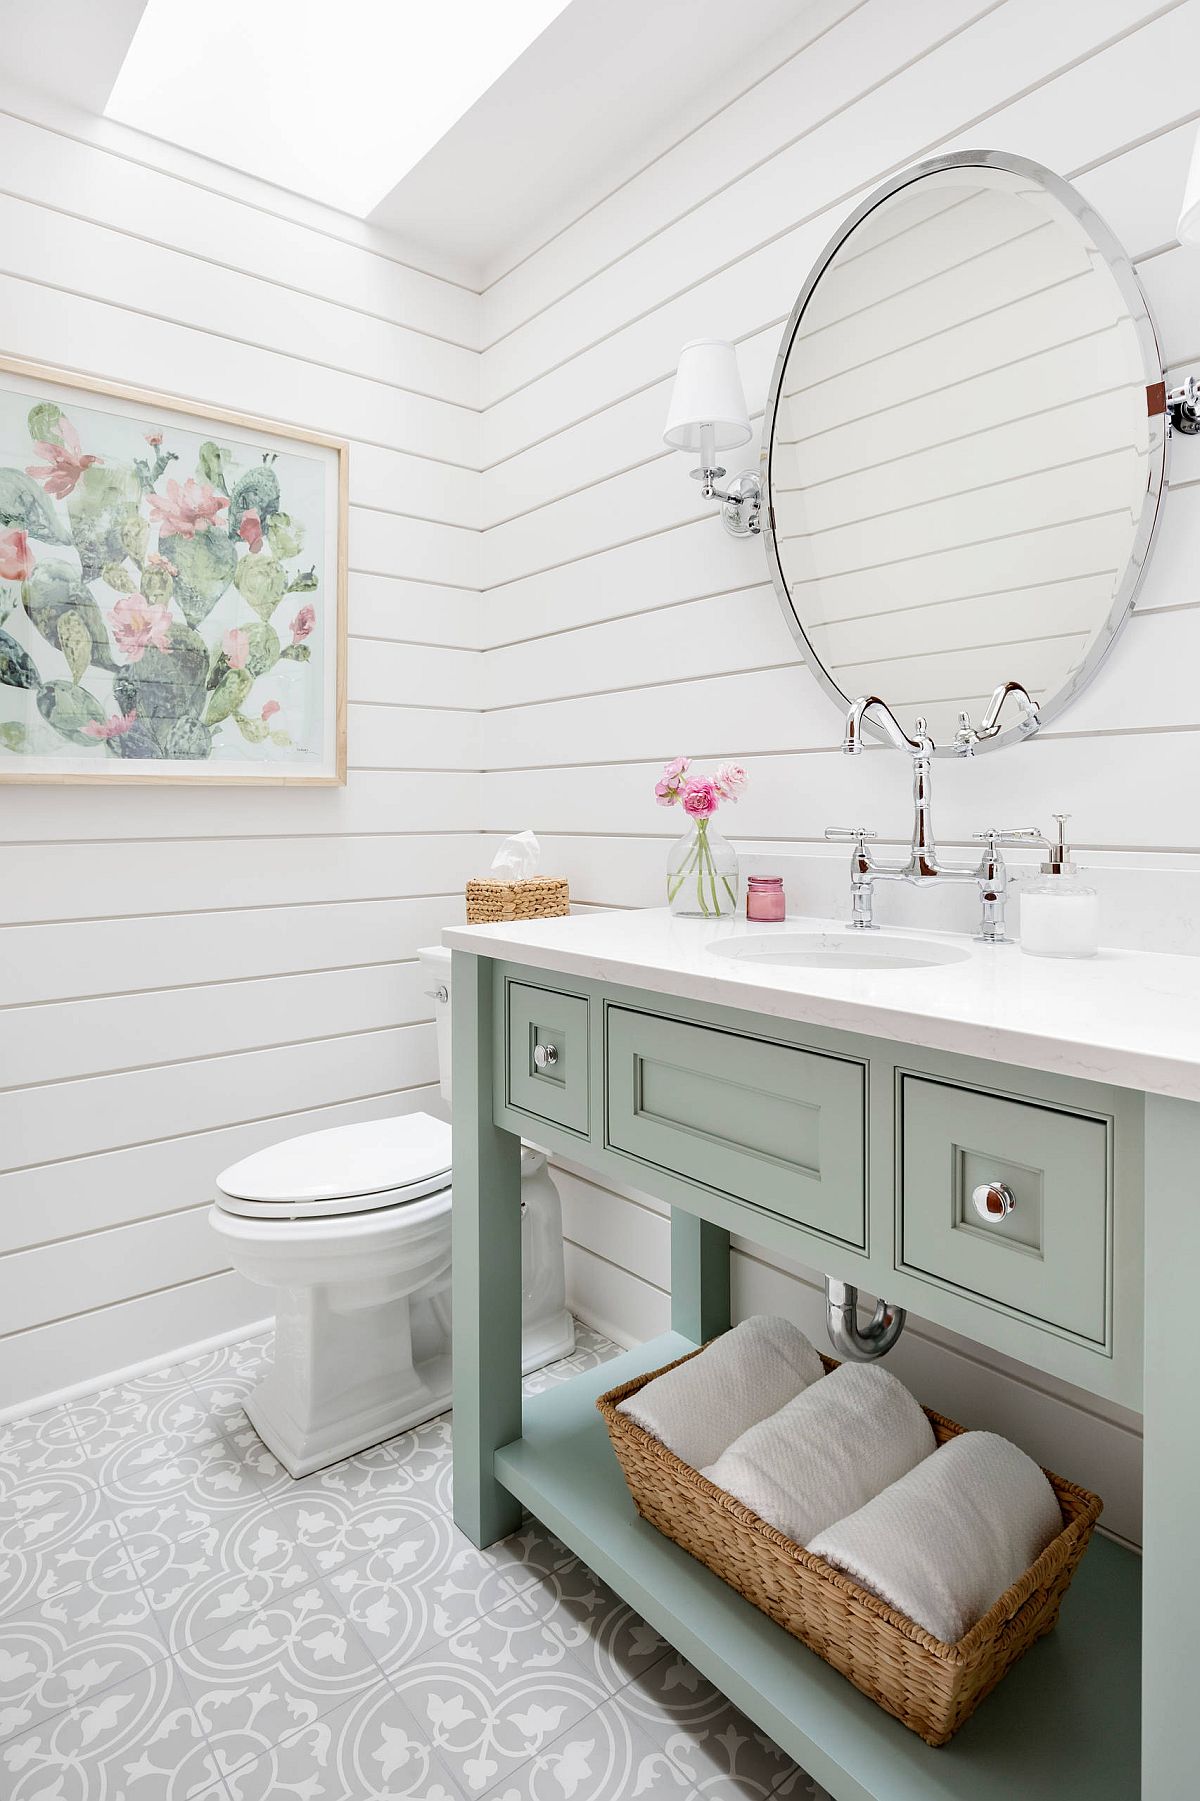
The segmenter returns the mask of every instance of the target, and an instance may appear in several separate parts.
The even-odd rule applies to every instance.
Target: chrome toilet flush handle
[[[1016,1207],[1015,1196],[1007,1184],[1001,1181],[978,1184],[972,1191],[971,1199],[974,1210],[985,1223],[993,1225],[1007,1217]]]
[[[536,1070],[544,1071],[557,1065],[559,1058],[558,1048],[552,1043],[540,1043],[534,1047],[533,1059]]]

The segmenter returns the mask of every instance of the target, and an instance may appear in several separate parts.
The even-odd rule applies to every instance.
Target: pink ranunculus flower
[[[251,554],[257,554],[261,549],[264,540],[260,516],[257,510],[249,509],[244,513],[239,528],[239,536],[248,546]]]
[[[150,602],[140,593],[122,596],[108,615],[118,645],[131,663],[140,661],[146,649],[151,648],[164,652],[170,649],[168,635],[171,619],[168,607]]]
[[[217,514],[229,507],[228,497],[215,492],[211,486],[189,477],[182,486],[175,478],[167,482],[165,498],[151,492],[147,497],[147,504],[153,520],[169,535],[191,538],[214,523]]]
[[[24,472],[33,479],[41,482],[48,494],[60,499],[65,498],[72,493],[85,470],[102,460],[99,456],[82,454],[80,439],[75,428],[65,415],[59,414],[59,425],[62,441],[58,443],[50,441],[38,441],[34,447],[45,460],[44,465],[29,466]]]
[[[721,797],[717,788],[711,780],[695,779],[688,781],[682,792],[682,807],[689,816],[699,819],[707,819],[717,811]]]
[[[242,669],[247,662],[250,650],[250,640],[246,631],[235,627],[225,631],[222,641],[222,648],[231,668]]]
[[[714,779],[716,787],[725,799],[736,801],[740,793],[747,786],[749,778],[746,769],[740,764],[729,763],[721,765],[717,770]]]
[[[145,559],[145,568],[153,570],[161,570],[173,577],[177,577],[179,573],[177,566],[167,558],[156,551],[148,554]]]
[[[35,566],[35,560],[30,550],[27,534],[24,530],[14,529],[0,532],[0,579],[10,581],[27,581]]]
[[[280,711],[280,703],[273,699],[266,702],[262,708],[260,717],[264,723]]]
[[[661,806],[671,806],[677,803],[679,796],[679,790],[664,780],[660,780],[655,786],[654,792],[657,804]]]
[[[690,766],[691,758],[687,756],[680,756],[670,761],[664,766],[663,775],[664,782],[671,784],[677,784],[680,778],[685,775]]]
[[[88,721],[81,728],[84,735],[99,741],[107,741],[126,734],[130,731],[137,718],[136,709],[124,715],[113,715],[104,723]]]
[[[310,604],[301,607],[291,622],[291,640],[293,645],[299,644],[311,635],[316,623],[316,615],[315,610]]]

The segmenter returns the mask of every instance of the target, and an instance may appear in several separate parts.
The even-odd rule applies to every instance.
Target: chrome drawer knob
[[[552,1043],[545,1043],[536,1045],[534,1052],[534,1065],[539,1070],[545,1070],[553,1067],[558,1063],[559,1055],[557,1047]]]
[[[1012,1212],[1016,1204],[1015,1197],[1007,1184],[998,1181],[980,1184],[973,1189],[971,1198],[974,1209],[981,1219],[990,1224],[996,1223]]]

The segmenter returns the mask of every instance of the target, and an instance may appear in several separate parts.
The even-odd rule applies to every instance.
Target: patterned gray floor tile
[[[419,1734],[426,1735],[468,1796],[483,1795],[602,1703],[605,1690],[574,1661],[574,1656],[529,1612],[519,1595],[475,1624],[400,1667],[391,1675],[394,1687],[411,1714]]]
[[[381,1673],[349,1622],[335,1610],[320,1583],[279,1597],[265,1608],[197,1641],[178,1653],[177,1660],[195,1708],[219,1758],[218,1768],[224,1773],[265,1754],[291,1732],[312,1723],[350,1697],[377,1684]]]
[[[693,1791],[711,1801],[760,1801],[797,1768],[793,1761],[677,1652],[672,1651],[616,1694],[613,1705],[621,1712],[631,1716],[692,1783]]]
[[[649,1669],[669,1651],[666,1642],[581,1561],[559,1546],[565,1554],[553,1565],[540,1570],[535,1581],[521,1592],[527,1606],[611,1694]],[[558,1543],[546,1534],[546,1544]]]
[[[234,1511],[170,1499],[143,1504],[128,1503],[115,1509],[115,1520],[132,1563],[170,1648],[177,1650],[264,1608],[289,1592],[312,1585],[315,1573],[301,1553],[295,1538],[274,1513],[270,1500],[264,1497],[253,1507]]]
[[[391,1440],[383,1447],[400,1469],[405,1490],[415,1498],[424,1500],[444,1511],[449,1511],[452,1504],[452,1443],[450,1415],[444,1414]]]
[[[7,1801],[199,1801],[200,1796],[213,1794],[218,1770],[174,1665],[166,1659],[135,1677],[121,1679],[85,1703],[53,1717],[35,1729],[0,1745],[0,1791]]]
[[[379,1446],[314,1475],[289,1484],[273,1496],[273,1504],[284,1530],[290,1533],[318,1572],[326,1576],[345,1564],[354,1563],[369,1552],[386,1550],[392,1543],[401,1540],[441,1509],[428,1500],[428,1485],[414,1484],[387,1449]]]
[[[187,1385],[159,1390],[123,1386],[94,1397],[86,1408],[72,1413],[95,1480],[123,1501],[139,1501],[191,1493],[230,1508],[256,1500],[263,1489],[248,1463],[236,1454],[207,1416],[197,1397]]]
[[[389,1684],[381,1683],[285,1738],[278,1746],[255,1761],[227,1774],[229,1801],[462,1801],[462,1793]]]
[[[679,1769],[628,1716],[607,1704],[582,1718],[489,1792],[485,1801],[634,1801],[635,1797],[686,1794],[686,1780]]]
[[[209,1381],[250,1379],[257,1380],[273,1359],[274,1332],[266,1331],[251,1338],[227,1344],[205,1352],[177,1366],[179,1374],[200,1392]]]
[[[127,1682],[167,1657],[167,1648],[141,1597],[128,1610],[131,1622],[126,1626],[118,1615],[108,1623],[93,1619],[83,1623],[76,1615],[97,1612],[87,1589],[79,1589],[64,1600],[47,1603],[32,1613],[9,1617],[0,1623],[0,1742],[27,1731],[50,1717],[78,1705],[117,1682]]]
[[[71,1471],[31,1477],[14,1484],[0,1499],[0,1618],[76,1586],[87,1577],[94,1559],[103,1556],[120,1541],[106,1496],[84,1472]]]
[[[833,1798],[826,1789],[799,1767],[793,1767],[791,1771],[784,1776],[772,1792],[772,1801],[776,1797],[787,1798],[787,1801],[833,1801]]]
[[[21,1482],[59,1472],[84,1470],[87,1465],[87,1455],[81,1444],[68,1408],[65,1405],[0,1426],[0,1507],[6,1493]]]

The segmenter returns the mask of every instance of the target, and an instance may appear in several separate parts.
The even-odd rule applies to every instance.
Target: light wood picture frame
[[[346,780],[346,697],[348,444],[324,434],[0,356],[0,783],[145,783],[329,786]]]

